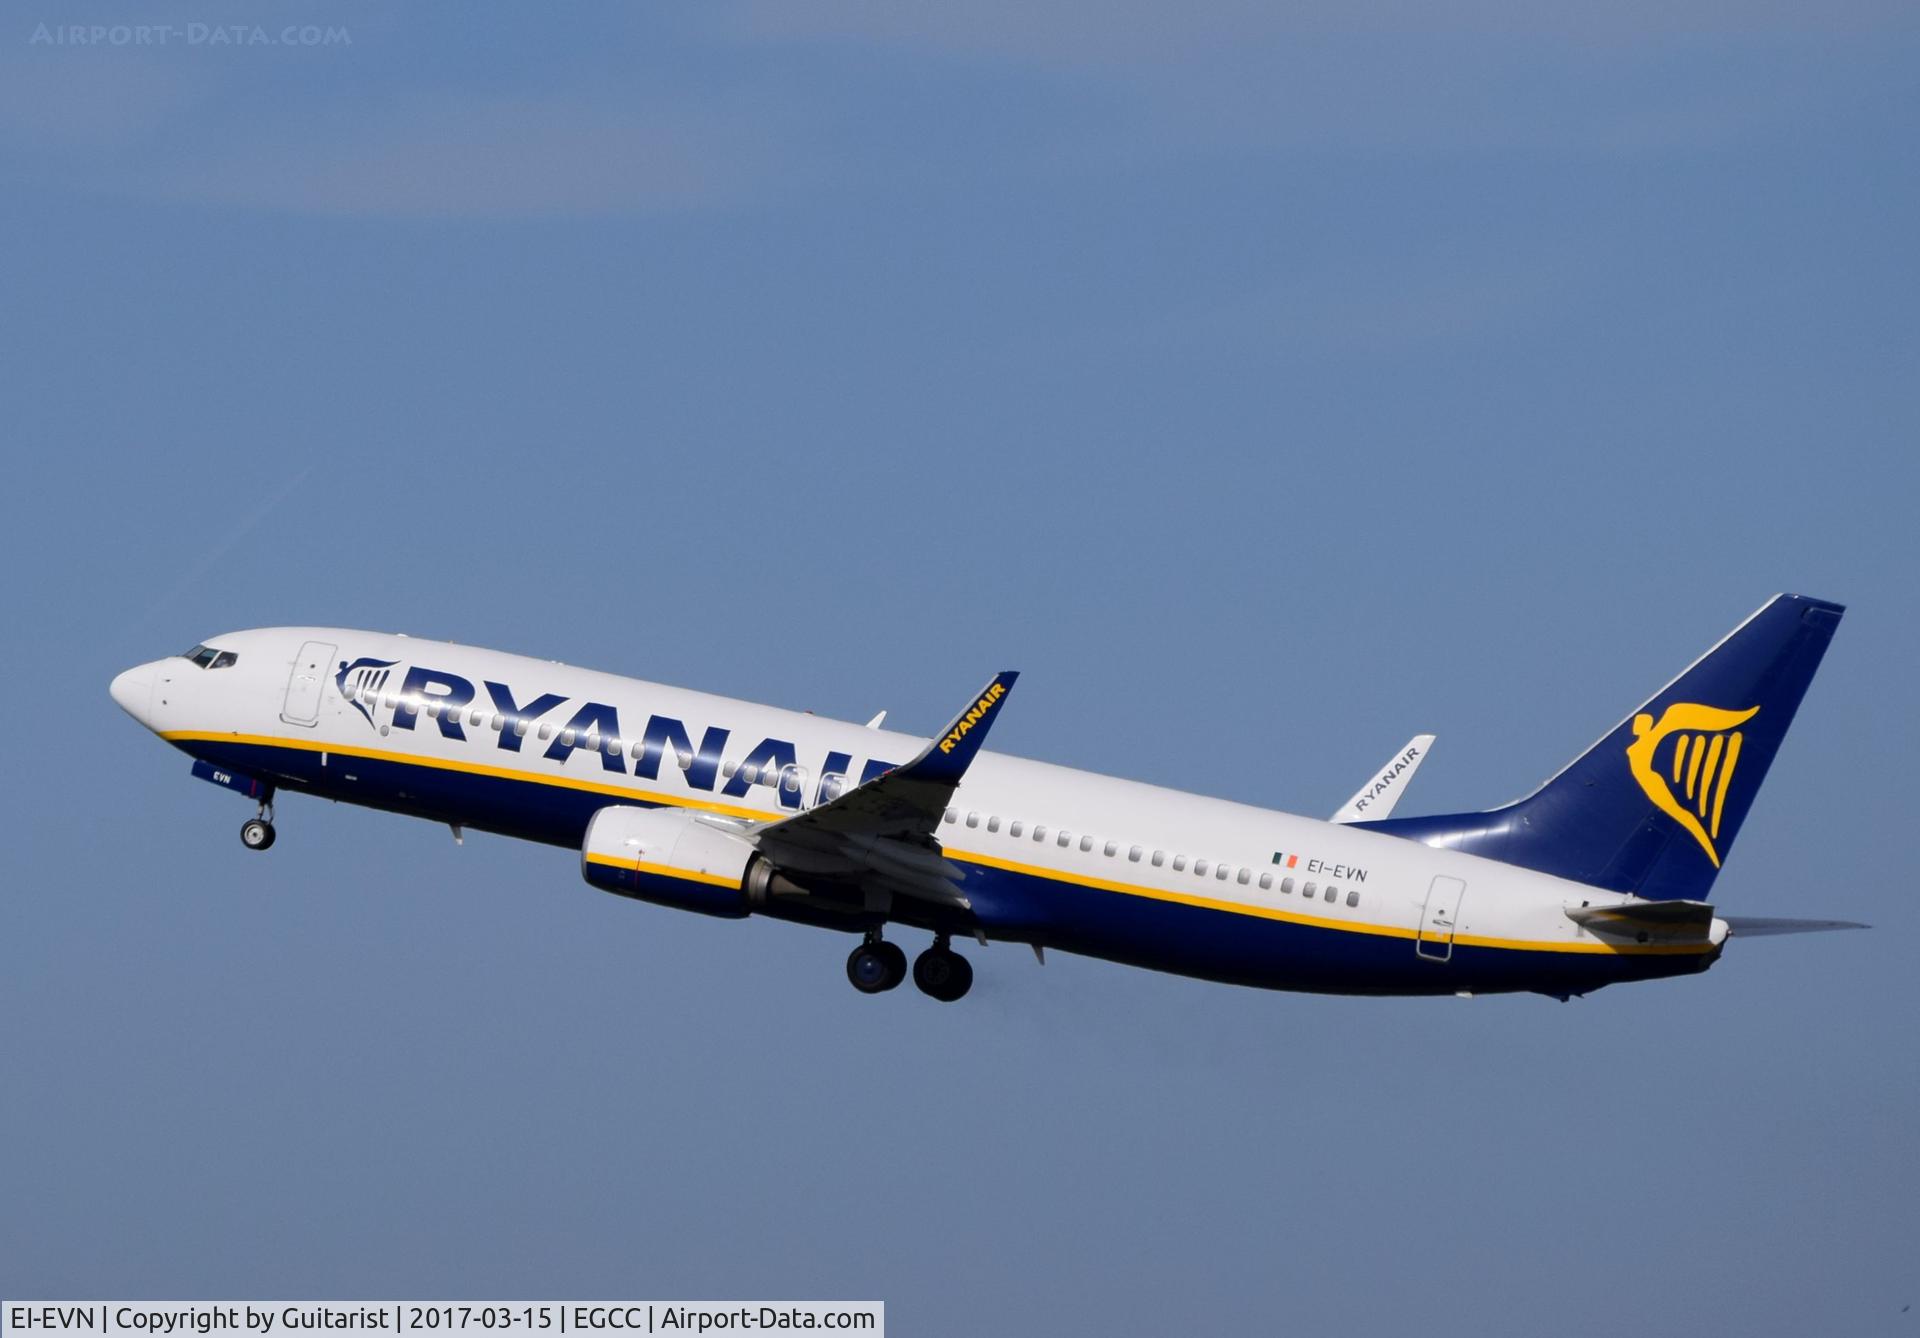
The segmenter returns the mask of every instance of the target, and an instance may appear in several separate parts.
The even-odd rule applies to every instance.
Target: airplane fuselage
[[[1718,956],[1724,928],[1705,942],[1626,941],[1598,935],[1567,917],[1568,907],[1625,901],[1620,894],[1388,835],[1003,755],[980,753],[936,830],[944,858],[958,866],[964,908],[896,897],[856,907],[805,897],[772,899],[755,910],[799,921],[859,928],[877,918],[963,937],[1023,943],[1214,980],[1273,988],[1361,994],[1427,994],[1528,990],[1566,996],[1614,982],[1702,971]],[[346,629],[282,628],[239,632],[209,642],[233,661],[215,668],[174,656],[131,670],[115,683],[115,698],[152,730],[198,760],[279,788],[577,850],[594,815],[606,806],[669,807],[759,823],[806,810],[916,755],[925,739],[475,647]]]

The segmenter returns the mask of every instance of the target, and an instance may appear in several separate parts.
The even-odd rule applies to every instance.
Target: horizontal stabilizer
[[[1684,900],[1636,900],[1611,905],[1568,907],[1565,912],[1569,918],[1587,928],[1597,931],[1633,932],[1636,928],[1653,927],[1669,930],[1693,926],[1705,930],[1714,918],[1713,908],[1706,902]]]
[[[1724,917],[1729,925],[1731,935],[1739,937],[1749,937],[1794,934],[1849,929],[1866,929],[1872,926],[1863,923],[1833,920],[1753,917]]]
[[[1390,815],[1418,767],[1425,758],[1436,736],[1432,734],[1419,734],[1409,741],[1331,818],[1332,822],[1341,824],[1384,819]]]

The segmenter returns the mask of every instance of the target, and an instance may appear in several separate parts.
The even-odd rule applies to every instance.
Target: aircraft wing
[[[1343,824],[1383,819],[1389,816],[1421,763],[1425,758],[1436,736],[1432,734],[1418,734],[1399,750],[1329,821]]]
[[[770,861],[796,871],[850,877],[881,890],[962,907],[968,903],[957,887],[962,870],[944,858],[936,833],[945,810],[1019,675],[1011,671],[998,674],[913,761],[884,773],[816,808],[751,829],[750,838]]]

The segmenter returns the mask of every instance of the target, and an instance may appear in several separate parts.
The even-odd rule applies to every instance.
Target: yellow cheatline
[[[730,879],[723,876],[645,863],[636,863],[637,871],[682,880],[698,882],[736,891],[742,885],[739,879]]]
[[[446,771],[528,782],[757,820],[786,816],[785,812],[770,812],[604,782],[455,760],[279,736],[266,736],[216,732],[174,731],[161,736],[173,742],[198,741],[287,748],[307,752],[324,752],[334,756],[350,756]]]
[[[1411,940],[1421,937],[1419,930],[1405,927],[1362,923],[1306,915],[1278,908],[1219,900],[1147,886],[1095,878],[948,848],[945,853],[950,859],[1094,889],[1235,914],[1345,932]],[[1627,955],[1697,954],[1710,950],[1710,944],[1620,944],[1519,940],[1459,934],[1452,941],[1461,945],[1530,951]],[[1425,941],[1444,942],[1444,936],[1429,937]]]
[[[729,889],[737,889],[740,882],[719,875],[648,863],[590,852],[585,856],[588,863],[616,869],[656,875],[674,879],[697,882]]]
[[[277,747],[365,758],[591,792],[760,820],[784,815],[567,777],[295,738],[216,732],[175,731],[161,735],[172,742],[199,741]],[[1135,884],[1099,879],[974,853],[947,850],[950,859],[1095,889],[1242,915],[1346,932],[1406,939],[1419,937],[1418,929],[1348,922],[1267,907],[1224,901]],[[1452,941],[1460,945],[1530,951],[1627,955],[1698,953],[1709,951],[1709,944],[1619,944],[1515,940],[1459,934]],[[732,880],[654,866],[636,865],[638,870],[732,887]],[[625,862],[589,853],[588,861],[628,868]]]

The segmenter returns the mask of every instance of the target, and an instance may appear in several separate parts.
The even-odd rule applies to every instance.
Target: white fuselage
[[[241,631],[207,643],[234,654],[231,666],[205,669],[177,656],[141,666],[116,680],[114,696],[148,728],[187,751],[279,786],[541,840],[577,844],[581,822],[600,804],[665,805],[758,820],[786,817],[919,753],[923,738],[485,649],[357,630],[301,627]],[[1403,954],[1382,993],[1531,987],[1557,993],[1564,968],[1585,982],[1607,963],[1660,955],[1698,958],[1709,949],[1603,938],[1567,917],[1568,907],[1626,902],[1630,898],[1474,856],[1345,826],[1024,759],[984,752],[973,762],[936,834],[946,854],[983,887],[971,932],[1138,960],[1141,950],[1104,951],[1102,935],[1058,931],[1044,898],[1072,894],[1075,907],[1104,907],[1088,894],[1228,916],[1205,927],[1260,924],[1323,931],[1300,945],[1370,939],[1362,973],[1381,953]],[[1476,948],[1537,961],[1538,983],[1519,966],[1488,978],[1464,965]],[[1141,964],[1188,971],[1177,943],[1164,960]],[[1328,988],[1326,971],[1307,970],[1301,988]],[[1640,961],[1621,979],[1672,971]],[[1146,925],[1127,931],[1126,944],[1152,941]],[[1244,978],[1239,967],[1191,973]]]

